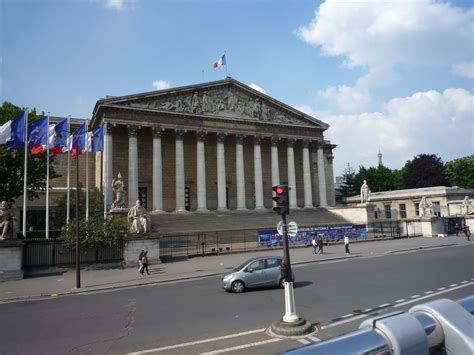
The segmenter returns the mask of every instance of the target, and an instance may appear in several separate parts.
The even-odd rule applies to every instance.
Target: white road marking
[[[434,292],[435,291],[430,291],[432,290],[424,292],[424,294],[430,294]]]
[[[305,345],[312,343],[311,342],[305,339],[298,339],[298,341]]]
[[[464,284],[468,282],[467,280],[463,281],[462,280],[461,284]]]
[[[397,303],[398,303],[406,301],[406,299],[400,299],[398,300],[394,301]]]
[[[458,286],[450,289],[445,289],[439,292],[438,292],[428,295],[411,300],[408,301],[403,303],[400,303],[394,306],[394,308],[396,307],[400,307],[407,304],[415,302],[435,296],[445,293],[453,291],[453,290],[463,288],[467,286],[471,286],[474,285],[474,282],[472,282],[467,284]]]
[[[378,308],[382,308],[392,305],[390,304],[381,304],[383,305],[379,305]]]
[[[349,259],[340,259],[336,260],[332,260],[324,261],[320,262],[320,264],[328,264],[335,263],[344,262],[348,260]]]
[[[316,342],[320,342],[321,340],[318,338],[314,336],[308,336],[307,338],[311,340],[316,343]]]
[[[366,308],[368,309],[365,309],[361,312],[367,313],[365,312],[370,312],[374,309],[370,308]]]
[[[440,288],[436,289],[440,291],[447,289],[446,288],[446,287],[442,287]]]
[[[412,299],[420,297],[421,296],[417,294],[410,297],[412,298]]]
[[[136,352],[128,353],[128,355],[135,355],[144,354],[148,353],[174,349],[178,348],[210,342],[227,339],[262,332],[263,332],[267,329],[265,328],[260,329],[239,333],[218,337],[205,339],[186,343],[179,344],[157,348],[145,350],[141,350]]]
[[[347,314],[340,317],[341,318],[345,318],[352,317],[353,316],[352,312],[351,314]]]
[[[457,284],[453,284],[449,285],[449,287],[454,287],[459,285]]]
[[[239,350],[251,347],[258,346],[266,344],[283,340],[284,339],[278,338],[273,338],[268,340],[246,344],[234,347],[216,350],[209,352],[199,354],[202,355],[208,355],[222,353]]]

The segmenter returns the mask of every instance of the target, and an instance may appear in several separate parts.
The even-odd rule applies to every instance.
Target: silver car
[[[221,281],[222,287],[227,291],[231,291],[236,293],[240,293],[249,288],[259,287],[276,286],[283,287],[283,283],[284,281],[281,272],[282,256],[266,256],[264,257],[257,257],[250,259],[232,270],[233,271],[222,276]]]

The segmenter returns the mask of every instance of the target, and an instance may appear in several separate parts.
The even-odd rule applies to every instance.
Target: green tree
[[[112,246],[114,245],[123,238],[127,231],[127,218],[123,218],[115,217],[116,218],[111,218],[104,222],[103,218],[93,218],[88,220],[80,219],[79,232],[80,245],[86,249],[93,248],[100,246]],[[63,230],[59,239],[63,241],[66,247],[74,250],[76,243],[76,220],[72,219],[68,225]]]
[[[0,145],[0,201],[6,200],[10,205],[17,197],[23,194],[24,166],[24,150],[12,151],[8,151],[4,145]],[[28,161],[27,180],[27,195],[30,200],[39,197],[39,192],[46,190],[46,154],[31,155],[29,151],[27,157]],[[0,126],[20,113],[22,109],[8,102],[4,102],[0,108]],[[41,116],[36,114],[36,110],[32,110],[27,117],[29,122]],[[50,164],[50,180],[59,176]],[[54,159],[50,159],[51,164]]]
[[[405,166],[406,170],[403,180],[404,186],[406,189],[438,186],[446,186],[447,184],[445,169],[441,158],[434,154],[421,154],[413,158],[412,162],[408,162]]]
[[[359,171],[356,175],[355,179],[357,191],[359,191],[362,185],[364,180],[367,180],[371,191],[374,192],[383,191],[387,191],[399,189],[400,184],[397,183],[397,176],[395,172],[388,168],[382,165],[378,165],[380,166],[367,168],[360,166]]]
[[[448,181],[451,186],[458,186],[464,188],[474,188],[474,155],[472,155],[450,161],[445,164],[445,168]]]
[[[91,219],[103,216],[103,196],[98,189],[94,187],[95,188],[89,189],[89,215]],[[59,229],[66,225],[67,207],[67,194],[65,193],[56,200],[57,205],[56,210],[56,215],[54,221],[54,228],[58,230]],[[86,193],[85,189],[81,188],[80,193],[79,215],[80,219],[85,218],[86,208]],[[76,193],[75,189],[70,191],[70,219],[76,219]]]
[[[355,180],[355,172],[348,162],[347,166],[344,170],[342,176],[342,181],[341,186],[337,190],[344,198],[356,195]]]

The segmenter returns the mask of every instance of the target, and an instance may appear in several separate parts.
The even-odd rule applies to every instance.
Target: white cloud
[[[330,56],[342,56],[345,66],[366,68],[368,72],[365,82],[372,85],[383,83],[386,75],[391,76],[396,66],[427,66],[446,66],[472,58],[472,30],[474,22],[474,9],[465,10],[446,2],[431,0],[403,1],[381,1],[377,0],[349,1],[328,0],[315,10],[315,17],[308,25],[299,27],[295,33],[304,41],[321,49],[324,54]]]
[[[340,85],[336,86],[331,86],[327,88],[323,91],[318,91],[318,96],[327,100],[335,103],[338,109],[345,113],[350,113],[359,112],[366,108],[370,102],[371,98],[370,94],[367,89],[360,87],[351,87],[344,85]]]
[[[474,78],[474,61],[469,61],[471,62],[463,62],[453,65],[452,70],[455,74],[463,77],[470,78],[470,79]]]
[[[169,81],[161,80],[155,80],[152,85],[157,90],[162,90],[167,89],[171,87],[171,85]]]
[[[249,87],[253,88],[253,89],[258,91],[264,94],[266,94],[266,91],[258,85],[254,83],[251,83],[250,85],[249,83]]]
[[[394,98],[386,103],[382,112],[375,112],[347,115],[329,115],[325,117],[317,117],[331,125],[325,136],[339,146],[335,149],[335,174],[340,174],[348,162],[357,169],[359,165],[370,166],[377,166],[377,154],[379,150],[383,153],[385,165],[391,168],[401,168],[406,160],[411,159],[416,155],[423,153],[438,154],[445,161],[473,153],[474,141],[473,127],[474,107],[474,95],[463,89],[450,88],[440,92],[436,91],[418,92],[408,97]]]
[[[123,9],[124,5],[124,0],[105,0],[105,7],[113,9],[117,11],[121,11]]]

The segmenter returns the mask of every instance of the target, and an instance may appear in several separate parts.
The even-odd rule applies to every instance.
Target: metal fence
[[[75,250],[67,248],[61,241],[51,240],[30,240],[26,239],[23,251],[23,267],[30,267],[63,266],[72,265],[76,262]],[[87,264],[107,262],[115,262],[123,260],[123,242],[119,242],[116,246],[102,246],[92,249],[81,249],[81,264]]]
[[[369,234],[368,237],[376,239],[379,238],[398,238],[407,236],[402,233],[402,229],[400,227],[400,221],[381,221],[379,222],[372,222],[368,223]]]

